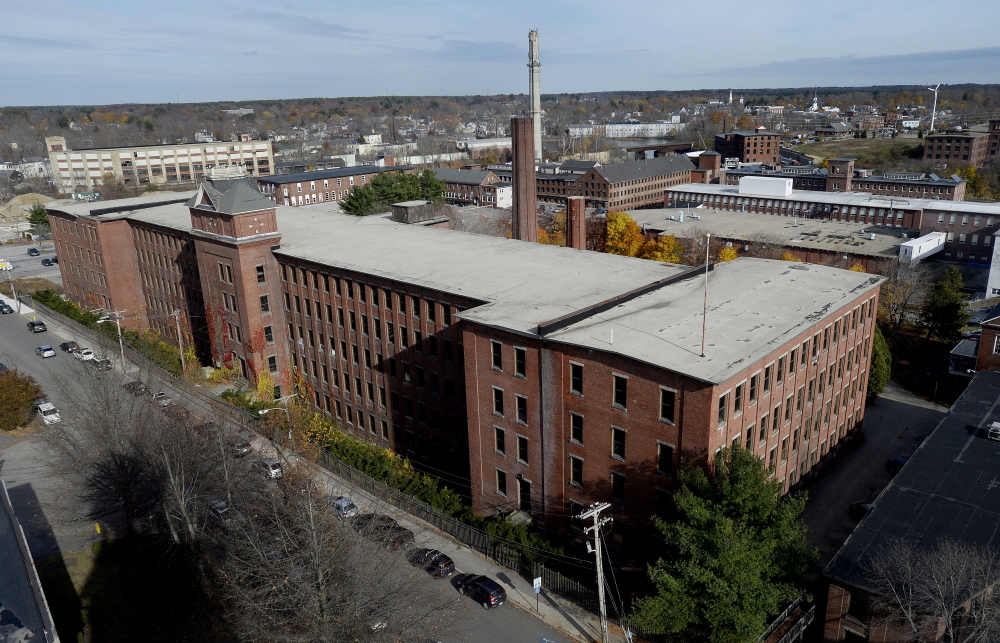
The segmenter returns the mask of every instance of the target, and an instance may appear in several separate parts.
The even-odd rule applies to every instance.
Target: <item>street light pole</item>
[[[271,411],[283,408],[286,415],[286,421],[288,428],[288,440],[290,444],[293,436],[292,429],[292,425],[290,417],[289,405],[288,403],[290,399],[298,395],[294,393],[277,399],[274,402],[280,402],[284,401],[285,403],[283,407],[273,407],[259,410],[258,414],[262,416]]]

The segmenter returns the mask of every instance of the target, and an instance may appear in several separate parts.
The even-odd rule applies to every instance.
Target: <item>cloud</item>
[[[77,50],[89,48],[87,46],[79,43],[59,40],[40,38],[19,36],[15,36],[7,34],[0,34],[0,43],[21,47],[35,48],[38,47],[47,48],[72,49]]]
[[[942,51],[932,51],[880,56],[862,56],[855,53],[837,57],[807,58],[790,61],[776,61],[748,67],[726,67],[704,72],[690,72],[684,75],[734,81],[737,86],[745,87],[830,86],[852,86],[876,84],[920,84],[943,80],[949,83],[976,82],[995,82],[995,71],[1000,65],[1000,46],[971,49]]]

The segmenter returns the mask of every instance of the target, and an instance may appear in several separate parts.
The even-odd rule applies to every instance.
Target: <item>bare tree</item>
[[[765,232],[757,232],[750,235],[747,240],[747,244],[750,248],[747,252],[748,256],[765,259],[779,259],[784,251],[784,240],[778,235]]]
[[[228,605],[232,629],[245,641],[339,642],[410,640],[421,635],[441,635],[447,631],[456,606],[455,595],[442,587],[428,591],[420,572],[407,567],[399,553],[389,551],[355,531],[331,509],[320,487],[310,478],[307,471],[292,467],[275,486],[250,493],[242,511],[253,518],[238,520],[217,534],[227,553],[219,567],[220,584]]]
[[[994,552],[986,548],[943,538],[931,549],[919,547],[910,542],[896,541],[884,547],[867,562],[865,573],[878,597],[874,602],[874,622],[897,631],[906,631],[914,641],[925,641],[929,635],[935,641],[937,632],[944,631],[944,640],[954,643],[987,643],[998,640],[1000,633],[1000,601],[992,590],[1000,578],[1000,560]]]
[[[887,259],[876,267],[875,272],[886,279],[881,288],[879,303],[879,314],[890,327],[897,329],[911,320],[917,311],[924,294],[930,284],[930,276],[927,267],[921,264],[913,265],[894,259]]]

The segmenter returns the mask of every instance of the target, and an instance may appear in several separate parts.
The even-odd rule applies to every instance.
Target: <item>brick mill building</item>
[[[621,524],[645,525],[656,502],[668,498],[681,459],[707,460],[722,446],[738,442],[755,451],[789,488],[819,469],[862,424],[879,277],[820,266],[744,258],[709,270],[707,333],[702,355],[704,270],[617,256],[394,222],[388,216],[350,217],[323,206],[295,208],[273,203],[247,180],[212,181],[185,195],[154,194],[121,201],[53,207],[50,214],[67,296],[78,304],[125,311],[130,327],[156,329],[173,339],[173,311],[180,311],[183,331],[207,355],[237,365],[249,381],[267,372],[274,379],[276,396],[288,391],[290,368],[298,371],[313,389],[313,407],[337,419],[346,430],[412,458],[417,465],[470,485],[474,507],[482,513],[520,509],[551,527],[566,528],[579,506],[597,500],[611,500]],[[584,198],[571,199],[570,228],[581,225]]]
[[[925,140],[923,160],[932,162],[936,165],[942,164],[957,168],[968,166],[976,168],[982,167],[987,161],[996,158],[1000,141],[1000,120],[990,120],[987,133],[973,131],[965,132],[947,132],[928,135]]]
[[[436,168],[432,171],[438,179],[445,183],[444,198],[451,203],[466,205],[478,205],[502,208],[510,208],[512,204],[512,185],[503,181],[490,170]]]
[[[760,163],[775,164],[779,163],[780,143],[781,135],[764,131],[762,127],[754,131],[738,131],[715,135],[714,150],[725,159],[736,159],[741,163]]]
[[[362,166],[344,167],[288,174],[282,174],[258,178],[257,183],[261,192],[274,203],[289,206],[298,206],[344,200],[349,195],[352,189],[370,183],[376,175],[386,172],[411,173],[413,169],[409,166]]]
[[[966,181],[954,175],[945,178],[920,172],[886,172],[882,175],[875,176],[871,170],[854,168],[854,158],[832,158],[827,160],[828,168],[809,166],[775,167],[760,165],[724,170],[724,177],[720,182],[727,185],[738,185],[741,178],[748,176],[760,176],[778,178],[792,178],[794,190],[837,192],[862,192],[885,197],[914,198],[960,201],[965,199]]]
[[[583,196],[586,200],[586,207],[622,211],[652,207],[661,207],[664,190],[669,187],[690,183],[695,166],[685,154],[672,154],[644,160],[607,165],[593,164],[585,169],[579,162],[569,161],[547,171],[536,173],[537,202],[566,204],[569,196]],[[512,180],[513,169],[493,169],[495,174],[505,180]]]

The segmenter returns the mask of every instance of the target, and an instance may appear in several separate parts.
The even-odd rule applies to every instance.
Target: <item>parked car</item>
[[[234,457],[242,457],[252,453],[252,446],[251,442],[243,438],[236,438],[231,443],[231,450]]]
[[[283,473],[282,467],[278,461],[272,458],[268,458],[253,463],[252,467],[269,479],[277,479],[282,477]]]
[[[112,370],[112,364],[110,360],[102,356],[98,356],[94,355],[92,358],[86,361],[87,364],[96,370],[102,371]]]
[[[859,501],[851,504],[849,511],[852,518],[859,520],[867,515],[872,506],[872,503],[867,501]]]
[[[455,565],[453,561],[450,557],[436,549],[421,548],[413,551],[408,558],[409,562],[415,566],[423,569],[429,573],[433,578],[446,578],[455,572]]]
[[[413,542],[415,538],[412,531],[397,524],[389,529],[377,531],[369,535],[370,539],[382,545],[389,550],[398,550]]]
[[[33,333],[46,332],[47,328],[43,322],[39,320],[34,320],[27,323],[27,329]]]
[[[50,258],[45,258],[41,260],[41,265],[44,266],[52,266],[54,265]]]
[[[69,342],[64,342],[59,345],[60,350],[69,353],[75,352],[79,348],[78,344],[74,341],[67,341]]]
[[[10,305],[5,302],[0,302],[0,314],[10,314],[14,313],[14,309]]]
[[[79,360],[86,361],[92,360],[95,356],[94,352],[89,348],[79,348],[73,353],[73,357]]]
[[[210,502],[208,507],[209,515],[223,526],[229,528],[236,524],[245,522],[245,518],[239,511],[232,509],[227,501],[220,499],[215,499]]]
[[[35,354],[40,356],[44,358],[52,357],[56,357],[56,351],[49,345],[43,345],[35,348]]]
[[[58,258],[57,256],[53,256],[51,259],[52,263],[54,264],[58,264]]]
[[[470,575],[456,580],[456,585],[463,594],[471,597],[487,609],[498,607],[506,601],[506,592],[500,584],[484,575]]]
[[[47,425],[55,424],[60,422],[61,418],[58,411],[54,405],[48,402],[36,405],[37,410],[40,415],[43,422]]]
[[[122,386],[124,389],[135,396],[145,395],[149,394],[149,390],[147,386],[141,382],[137,381],[131,381]]]
[[[40,256],[40,251],[36,248],[32,247],[27,250],[27,254],[30,256],[35,257]]]
[[[357,507],[350,499],[343,496],[342,496],[328,498],[329,504],[341,519],[346,519],[357,515],[358,511]]]
[[[173,404],[173,400],[167,396],[165,392],[161,391],[154,392],[150,396],[152,401],[163,407],[169,406]]]
[[[888,459],[886,466],[887,470],[893,475],[897,474],[903,467],[907,463],[908,459],[900,456],[895,456]]]
[[[994,441],[1000,441],[1000,421],[995,421],[988,427],[987,434],[987,438]]]
[[[0,373],[4,372],[9,370],[7,366],[5,364],[1,363],[0,364]]]

